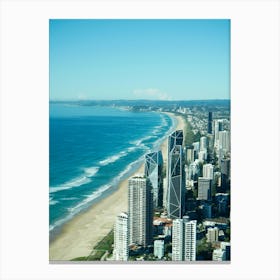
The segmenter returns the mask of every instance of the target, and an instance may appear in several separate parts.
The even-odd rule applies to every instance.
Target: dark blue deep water
[[[132,112],[109,107],[100,107],[78,106],[64,104],[50,103],[50,168],[49,177],[50,181],[49,196],[49,227],[51,236],[66,222],[75,215],[84,210],[98,200],[115,190],[119,182],[129,176],[142,164],[145,153],[158,149],[164,138],[172,129],[175,124],[167,115],[153,112]]]

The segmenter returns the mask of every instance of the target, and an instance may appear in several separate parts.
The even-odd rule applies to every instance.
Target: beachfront
[[[71,259],[83,256],[88,256],[91,252],[93,247],[105,236],[112,230],[116,216],[123,211],[127,211],[127,193],[128,179],[121,182],[117,190],[109,196],[94,205],[87,211],[76,216],[63,227],[61,233],[50,243],[49,254],[49,261],[62,260],[71,260]],[[184,129],[185,123],[184,118],[168,113],[170,117],[175,117],[177,120],[176,130]],[[162,153],[165,164],[167,160],[167,143],[168,139],[166,138],[161,146]],[[136,172],[134,174],[144,173],[144,162]]]

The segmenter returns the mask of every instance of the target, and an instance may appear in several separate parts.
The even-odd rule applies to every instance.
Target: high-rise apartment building
[[[208,125],[207,132],[210,134],[212,134],[212,112],[208,112]]]
[[[226,152],[229,152],[230,150],[230,132],[225,130],[223,131],[219,131],[219,148]]]
[[[185,228],[184,245],[184,260],[189,261],[195,261],[196,259],[196,228],[197,222],[196,220],[193,220],[189,221],[185,221],[184,224]]]
[[[214,135],[213,134],[209,134],[207,136],[208,146],[209,152],[210,150],[212,154],[214,147]]]
[[[225,159],[221,159],[221,187],[223,191],[225,191],[229,188],[230,176],[230,159],[228,158],[223,158]]]
[[[184,216],[183,219],[176,219],[173,221],[172,236],[172,260],[175,261],[195,261],[196,259],[196,220],[193,220],[189,221],[188,217]]]
[[[116,221],[114,227],[114,250],[113,252],[114,260],[121,261],[127,261],[129,256],[128,241],[129,236],[128,235],[128,217],[127,213],[121,213],[121,214],[117,216]]]
[[[218,147],[219,135],[219,131],[222,131],[223,129],[223,124],[222,120],[214,120],[214,143],[215,147]]]
[[[149,179],[145,177],[139,176],[135,176],[130,178],[128,182],[128,198],[129,232],[129,244],[136,244],[140,245],[145,246],[151,245],[153,240],[153,204],[152,185]]]
[[[198,158],[198,156],[200,148],[200,143],[198,142],[193,142],[192,144],[194,148],[194,160]]]
[[[194,162],[194,149],[193,145],[189,145],[191,146],[187,146],[186,149],[186,156],[187,164],[192,164],[190,163]]]
[[[198,195],[197,199],[200,200],[211,200],[211,179],[202,177],[199,177],[198,180]]]
[[[183,261],[184,259],[184,232],[183,219],[175,219],[174,221],[173,219],[172,234],[172,260],[175,261]]]
[[[206,161],[207,157],[207,150],[201,150],[203,151],[199,151],[198,155],[198,159],[201,163],[202,162]]]
[[[209,179],[213,180],[213,173],[214,175],[213,171],[214,169],[212,164],[204,164],[203,167],[203,177]]]
[[[189,166],[189,176],[191,180],[197,180],[198,172],[199,174],[199,167],[198,162],[194,161],[196,162],[191,163]]]
[[[149,178],[151,182],[153,190],[153,204],[154,208],[163,206],[163,176],[162,172],[163,166],[163,160],[161,151],[156,151],[158,152],[153,152],[145,155],[145,176]]]
[[[200,151],[207,151],[207,137],[206,136],[202,136],[201,138],[200,136]]]
[[[216,242],[218,241],[219,233],[219,229],[216,227],[213,228],[211,227],[207,229],[207,235],[206,233],[207,241],[208,242],[213,243],[211,242]]]
[[[184,215],[185,211],[185,178],[184,163],[182,145],[177,145],[169,152],[168,163],[168,180],[167,203],[167,211],[168,217],[173,219],[180,218]]]

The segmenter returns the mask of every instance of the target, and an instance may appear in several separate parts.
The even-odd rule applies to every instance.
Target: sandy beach
[[[120,183],[117,190],[109,196],[95,204],[86,211],[76,216],[63,227],[61,233],[50,243],[49,252],[49,260],[51,261],[70,260],[77,257],[88,256],[92,250],[93,246],[97,244],[100,240],[110,232],[113,228],[116,216],[123,211],[127,211],[127,192],[128,178]],[[165,113],[170,116],[177,119],[177,123],[176,130],[184,128],[185,123],[182,117],[176,116],[170,113]],[[167,137],[161,146],[164,161],[166,164],[167,154]],[[144,162],[134,174],[143,174],[144,170]]]

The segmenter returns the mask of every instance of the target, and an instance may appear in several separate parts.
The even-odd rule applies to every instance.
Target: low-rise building
[[[224,249],[223,251],[220,247],[220,249],[214,249],[212,256],[212,260],[215,261],[225,261],[226,259],[226,253]]]

